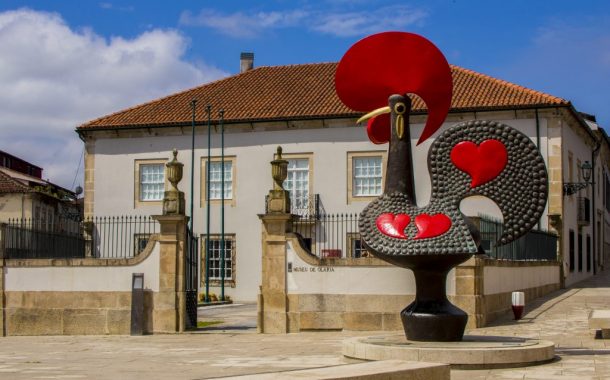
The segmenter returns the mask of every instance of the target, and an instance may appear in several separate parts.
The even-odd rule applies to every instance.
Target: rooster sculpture
[[[511,127],[494,121],[468,121],[449,128],[436,137],[428,152],[428,170],[430,174],[432,192],[429,204],[421,208],[416,205],[409,117],[412,101],[409,94],[416,94],[426,103],[428,114],[426,123],[417,145],[431,137],[443,124],[451,105],[452,79],[450,67],[441,52],[428,40],[415,34],[400,32],[386,32],[364,38],[349,49],[338,65],[335,80],[337,94],[344,104],[357,111],[368,112],[358,122],[368,120],[367,130],[370,140],[377,144],[389,143],[386,180],[383,194],[367,206],[360,215],[359,229],[364,244],[372,254],[390,263],[413,270],[416,282],[416,298],[400,313],[407,339],[419,341],[462,341],[468,315],[449,302],[446,295],[446,276],[449,270],[479,252],[479,232],[459,210],[461,199],[474,195],[486,196],[498,205],[504,220],[504,231],[496,245],[506,244],[522,236],[537,224],[545,208],[547,196],[547,173],[543,159],[537,148],[527,136]]]

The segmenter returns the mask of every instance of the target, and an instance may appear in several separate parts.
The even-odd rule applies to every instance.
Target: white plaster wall
[[[594,211],[591,207],[591,225],[579,227],[577,223],[578,201],[578,196],[584,196],[592,200],[592,189],[590,185],[587,188],[571,196],[564,196],[563,219],[563,245],[566,281],[566,285],[572,284],[590,277],[593,273],[593,266],[591,262],[591,270],[587,272],[586,238],[588,234],[593,240],[593,215]],[[569,182],[569,169],[568,152],[571,152],[573,156],[573,182],[580,182],[584,180],[579,177],[580,168],[577,167],[579,159],[581,164],[585,161],[591,162],[591,148],[578,136],[574,130],[564,123],[562,130],[563,168],[563,182]],[[573,271],[569,270],[569,230],[574,230],[574,241],[575,267]],[[582,271],[578,271],[578,237],[579,231],[583,237],[583,254]],[[597,198],[596,205],[599,208],[603,203],[602,198]],[[592,251],[594,243],[592,239]]]
[[[292,263],[293,272],[287,272],[287,289],[289,294],[357,294],[376,295],[380,294],[389,295],[414,295],[416,290],[415,281],[412,270],[391,266],[312,266],[301,259],[295,251],[293,245],[289,242],[287,252],[287,263]],[[455,295],[455,271],[451,270],[447,277],[447,295]]]
[[[101,292],[118,291],[132,291],[132,273],[144,273],[144,289],[159,292],[159,255],[160,245],[155,241],[155,245],[150,255],[142,262],[133,266],[116,266],[94,267],[75,266],[71,267],[5,267],[5,291],[97,291]]]
[[[552,284],[557,284],[559,280],[559,266],[548,266],[518,267],[508,267],[486,266],[484,269],[484,294],[486,295],[516,291]]]
[[[225,154],[236,156],[236,183],[235,206],[225,206],[225,232],[236,235],[236,288],[227,287],[225,293],[239,301],[255,301],[260,283],[261,269],[261,228],[257,214],[264,213],[264,198],[272,184],[269,165],[278,145],[282,146],[285,153],[313,153],[313,194],[320,194],[322,204],[328,213],[353,213],[362,211],[367,202],[347,202],[347,152],[360,151],[387,150],[387,145],[374,145],[368,139],[364,128],[351,125],[346,121],[344,126],[318,129],[290,129],[279,131],[230,133],[230,127],[225,136]],[[134,162],[138,159],[171,158],[171,149],[176,148],[180,151],[178,158],[184,165],[184,178],[178,187],[185,193],[189,210],[191,165],[190,160],[191,136],[187,133],[181,136],[153,136],[137,138],[110,138],[97,140],[95,147],[95,215],[122,215],[127,214],[148,215],[161,213],[161,206],[134,207]],[[424,206],[430,199],[430,181],[427,169],[427,153],[432,140],[428,140],[419,146],[415,146],[424,124],[413,124],[412,130],[417,202]],[[205,233],[206,204],[200,205],[200,159],[207,156],[207,134],[197,134],[195,146],[195,190],[194,229],[197,234]],[[506,120],[500,121],[518,128],[536,141],[535,121],[531,119]],[[211,233],[218,233],[220,229],[220,206],[212,205]],[[213,133],[211,156],[220,156],[220,136]],[[546,161],[546,124],[542,123],[541,132],[541,148]],[[478,215],[482,209],[476,204],[461,208],[468,215]],[[446,123],[438,133],[456,123]],[[218,288],[211,287],[211,291],[219,293]],[[542,219],[546,228],[546,212]]]

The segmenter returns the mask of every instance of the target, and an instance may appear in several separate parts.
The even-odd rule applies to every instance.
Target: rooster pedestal
[[[439,135],[428,151],[428,168],[433,188],[429,204],[421,209],[415,201],[409,121],[411,99],[405,94],[416,93],[427,103],[429,115],[419,143],[432,135],[442,124],[450,107],[451,91],[451,71],[445,59],[435,46],[420,36],[398,32],[388,32],[367,37],[350,48],[338,66],[336,77],[337,94],[345,104],[359,111],[375,110],[362,117],[360,121],[368,120],[368,135],[375,144],[389,142],[386,182],[383,195],[368,205],[361,213],[359,227],[362,240],[372,254],[395,265],[411,269],[416,279],[416,299],[400,313],[407,339],[418,341],[458,341],[462,339],[468,317],[466,313],[450,303],[446,295],[446,276],[450,270],[480,251],[479,233],[459,210],[461,200],[472,195],[482,195],[496,202],[504,217],[504,232],[497,244],[506,244],[525,234],[536,225],[545,208],[547,196],[547,174],[542,156],[529,138],[517,130],[497,122],[473,121],[458,124]],[[368,76],[370,72],[381,73],[376,79]]]

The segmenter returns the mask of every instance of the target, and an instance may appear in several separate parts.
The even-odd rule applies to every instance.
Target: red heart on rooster
[[[423,239],[436,237],[441,235],[447,232],[451,227],[452,223],[450,218],[444,214],[437,214],[433,215],[425,214],[421,214],[415,217],[415,224],[418,230],[418,232],[414,238],[415,239]]]
[[[405,229],[410,222],[410,216],[405,214],[399,214],[395,215],[392,213],[385,213],[380,215],[379,215],[376,221],[377,228],[384,234],[391,237],[402,239],[408,239],[404,232]]]
[[[479,146],[470,141],[463,141],[455,145],[451,152],[450,157],[455,166],[462,171],[470,175],[472,180],[470,187],[473,188],[484,184],[497,177],[503,170],[507,163],[507,150],[503,142],[493,139],[483,141]]]

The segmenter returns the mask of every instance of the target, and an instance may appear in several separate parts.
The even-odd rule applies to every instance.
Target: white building
[[[373,145],[368,139],[364,128],[354,123],[359,114],[348,109],[340,102],[334,91],[335,63],[327,63],[251,68],[246,64],[242,73],[97,119],[79,126],[77,131],[85,143],[85,215],[143,215],[160,214],[164,185],[163,164],[170,159],[173,147],[179,150],[179,159],[185,166],[180,189],[186,193],[188,214],[191,172],[194,177],[194,232],[202,237],[206,232],[206,189],[205,166],[208,154],[206,105],[212,105],[211,173],[210,177],[212,258],[218,258],[220,222],[220,133],[218,111],[224,109],[225,141],[225,209],[228,257],[226,276],[226,293],[236,300],[255,301],[261,281],[261,229],[258,215],[265,212],[265,197],[272,184],[269,164],[280,144],[290,164],[287,185],[291,190],[293,206],[307,210],[315,194],[327,213],[357,213],[375,196],[380,194],[385,174],[386,146]],[[539,225],[545,229],[559,228],[560,239],[559,259],[564,261],[566,284],[585,279],[604,266],[610,240],[610,219],[608,189],[610,151],[607,138],[565,100],[452,65],[454,89],[451,111],[439,133],[457,122],[474,119],[497,120],[521,130],[537,144],[547,164],[550,183],[549,202]],[[425,121],[425,104],[415,98],[411,119],[417,199],[421,206],[429,201],[430,185],[426,162],[427,151],[433,139],[415,147]],[[594,184],[573,195],[564,195],[564,182],[582,182],[580,166],[586,161],[594,162]],[[479,197],[463,200],[462,209],[468,215],[487,214],[500,217],[498,208],[490,201]],[[191,167],[191,102],[197,99],[196,118],[195,165]],[[212,260],[210,286],[218,294],[219,275],[218,261]],[[356,256],[357,245],[340,252],[325,251],[328,255]],[[588,215],[581,206],[592,205]],[[345,241],[354,237],[343,231]]]

